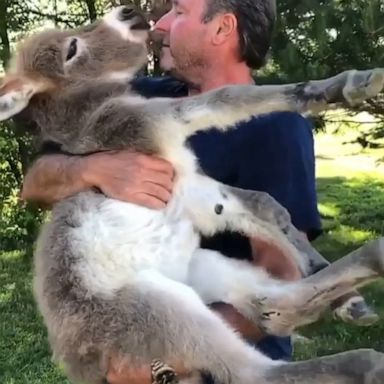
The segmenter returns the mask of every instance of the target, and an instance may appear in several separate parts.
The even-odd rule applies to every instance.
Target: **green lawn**
[[[326,135],[319,135],[316,139],[318,160],[317,167],[320,208],[327,234],[315,243],[319,250],[332,259],[342,256],[367,240],[384,233],[384,165],[377,166],[376,161],[382,154],[373,152],[360,153],[354,145],[343,146],[339,145],[345,139]],[[44,329],[35,310],[31,289],[31,256],[20,251],[0,253],[0,384],[63,384],[67,382],[51,362]],[[296,345],[296,354],[298,358],[303,358],[335,352],[358,347],[372,347],[383,350],[382,337],[384,333],[384,321],[370,328],[361,328],[340,323],[327,318],[321,322],[300,332],[311,339],[311,343]],[[384,293],[384,283],[377,283],[364,290],[366,297],[384,317],[384,300],[380,300]]]
[[[347,134],[342,136],[334,136],[327,134],[319,134],[316,138],[317,170],[317,187],[319,199],[319,206],[325,231],[323,236],[315,242],[315,247],[328,258],[334,260],[356,248],[368,240],[384,234],[384,163],[379,161],[383,155],[382,151],[368,151],[362,152],[357,145],[341,145],[350,139]],[[325,319],[299,332],[310,339],[309,343],[296,345],[296,356],[300,359],[342,351],[348,349],[367,347],[384,351],[382,340],[384,333],[384,320],[380,320],[375,326],[364,328],[345,324],[334,320],[328,315]],[[368,302],[374,306],[384,319],[384,282],[379,282],[361,290]]]

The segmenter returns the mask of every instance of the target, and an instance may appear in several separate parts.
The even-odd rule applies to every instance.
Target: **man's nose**
[[[169,32],[172,20],[172,15],[171,11],[161,17],[156,23],[153,28],[154,30],[155,31],[160,33],[163,32]]]

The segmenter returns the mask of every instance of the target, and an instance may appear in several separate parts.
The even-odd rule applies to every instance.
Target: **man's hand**
[[[300,270],[295,259],[291,256],[283,254],[279,248],[272,244],[267,242],[260,238],[250,238],[250,243],[254,264],[265,269],[270,275],[278,279],[288,281],[293,281],[301,279],[302,277]]]
[[[96,186],[106,195],[115,199],[133,203],[151,208],[158,209],[165,207],[171,197],[173,185],[174,173],[172,165],[165,160],[155,157],[141,154],[129,151],[122,151],[118,152],[108,152],[91,155],[85,158],[83,167],[82,176],[88,185]]]
[[[126,150],[127,151],[99,153],[87,156],[47,155],[40,158],[36,161],[28,172],[24,180],[21,196],[23,200],[32,201],[48,207],[64,199],[94,187],[98,188],[109,197],[145,206],[149,208],[163,208],[170,199],[173,185],[174,172],[170,163],[158,158],[144,155]]]
[[[151,371],[149,366],[137,367],[122,366],[118,360],[111,359],[108,370],[106,378],[108,383],[113,384],[151,384]]]

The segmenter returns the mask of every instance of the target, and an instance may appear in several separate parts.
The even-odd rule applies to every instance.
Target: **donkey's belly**
[[[193,253],[199,245],[199,237],[195,232],[192,224],[177,206],[177,202],[173,202],[167,209],[162,211],[152,210],[132,204],[111,200],[106,200],[96,209],[83,213],[81,226],[73,230],[71,235],[76,252],[81,254],[79,266],[79,271],[88,287],[93,291],[114,291],[130,283],[141,270],[153,269],[172,279],[182,282],[186,282],[189,263]]]

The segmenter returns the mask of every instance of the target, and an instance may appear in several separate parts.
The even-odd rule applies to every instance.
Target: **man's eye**
[[[66,57],[66,61],[68,61],[74,57],[76,55],[77,51],[77,39],[73,39],[70,44],[68,48],[67,56]]]

